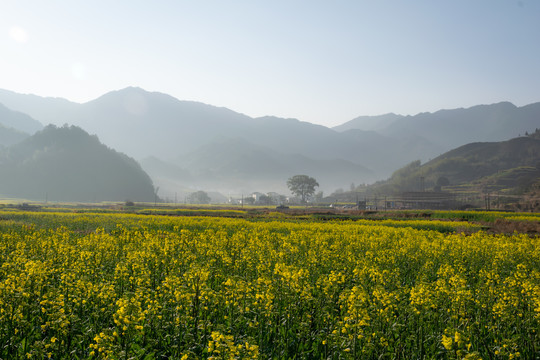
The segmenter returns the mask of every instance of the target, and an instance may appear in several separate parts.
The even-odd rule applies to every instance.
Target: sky
[[[520,106],[540,101],[540,0],[534,0],[247,0],[211,1],[151,0],[2,0],[0,4],[0,88],[22,93],[64,98],[77,102],[87,102],[111,91],[133,86],[169,94],[181,100],[196,101],[227,108],[254,117],[270,115],[300,120],[331,127],[363,115],[378,115],[392,112],[405,115],[508,101]]]

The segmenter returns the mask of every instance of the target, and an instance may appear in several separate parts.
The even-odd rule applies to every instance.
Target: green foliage
[[[287,184],[288,187],[293,194],[300,197],[303,204],[310,197],[315,193],[315,188],[319,186],[318,182],[313,178],[306,175],[296,175],[288,179]]]
[[[527,134],[527,136],[531,137],[532,138],[540,140],[540,129],[536,128],[534,133]]]
[[[400,169],[394,172],[389,180],[389,185],[391,185],[391,189],[397,191],[404,191],[401,189],[410,189],[414,187],[418,182],[418,173],[421,167],[421,160],[417,160],[412,162]]]
[[[448,178],[444,176],[440,176],[437,180],[436,184],[439,186],[446,186],[450,185],[450,182]]]

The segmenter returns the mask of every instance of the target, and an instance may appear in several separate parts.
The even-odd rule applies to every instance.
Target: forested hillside
[[[457,190],[466,188],[492,192],[521,193],[528,191],[540,178],[540,131],[536,130],[536,132],[529,135],[518,137],[507,141],[495,142],[471,143],[452,150],[422,165],[420,161],[416,161],[398,170],[386,181],[376,185],[377,190],[387,193],[393,193],[405,191],[433,190],[450,189]]]
[[[4,197],[13,197],[40,200],[61,201],[101,201],[105,200],[122,201],[128,200],[145,201],[154,201],[154,191],[152,181],[136,161],[101,144],[96,136],[91,136],[83,130],[74,126],[57,127],[53,125],[49,125],[41,131],[17,144],[5,149],[0,152],[0,194]]]

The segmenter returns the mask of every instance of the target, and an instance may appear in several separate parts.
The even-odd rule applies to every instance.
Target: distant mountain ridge
[[[2,104],[0,102],[0,124],[5,127],[12,128],[21,132],[32,134],[42,129],[43,125],[38,121],[26,114],[21,112],[11,110]]]
[[[476,106],[468,109],[444,110],[410,116],[388,114],[375,117],[360,117],[333,129],[297,120],[272,117],[253,118],[227,109],[190,101],[182,101],[166,94],[132,87],[110,92],[90,102],[79,104],[56,98],[43,98],[0,90],[0,102],[11,109],[26,113],[45,124],[51,122],[57,125],[74,124],[97,136],[108,146],[137,159],[150,159],[142,162],[153,178],[158,179],[163,191],[175,192],[171,184],[179,184],[197,189],[203,183],[210,189],[222,191],[273,190],[284,186],[283,177],[289,177],[305,169],[308,175],[321,177],[320,186],[327,191],[339,187],[347,187],[352,183],[369,183],[389,176],[397,169],[414,160],[428,161],[447,151],[470,142],[506,140],[526,131],[531,131],[540,126],[540,103],[517,107],[509,103]]]
[[[0,103],[12,110],[24,113],[41,123],[42,125],[53,124],[60,126],[67,122],[62,123],[57,119],[67,116],[81,104],[78,104],[62,98],[46,97],[42,97],[31,94],[21,94],[8,90],[0,89]]]
[[[376,131],[383,129],[387,126],[395,121],[402,119],[404,116],[391,113],[381,115],[373,116],[360,116],[343,124],[333,127],[334,130],[341,132],[349,130]]]
[[[490,105],[479,105],[464,109],[440,110],[433,113],[422,113],[412,116],[404,116],[392,114],[383,115],[378,117],[360,117],[333,128],[337,131],[345,131],[353,129],[362,130],[372,130],[377,122],[376,131],[382,135],[392,137],[418,136],[442,145],[448,150],[471,142],[486,141],[503,141],[540,127],[540,102],[518,107],[509,102],[502,102]]]

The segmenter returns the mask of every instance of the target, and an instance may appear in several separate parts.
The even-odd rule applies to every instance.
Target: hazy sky
[[[186,1],[114,0],[2,0],[0,4],[0,88],[44,96],[63,97],[76,102],[89,101],[109,91],[131,86],[167,93],[182,100],[192,100],[225,107],[254,117],[268,115],[291,117],[328,126],[338,125],[360,115],[374,115],[392,112],[406,115],[426,111],[509,101],[519,106],[540,101],[540,0],[349,0],[306,0]]]

